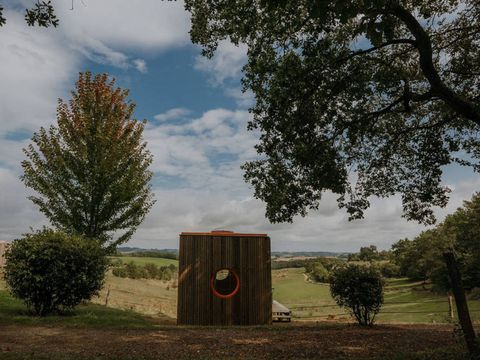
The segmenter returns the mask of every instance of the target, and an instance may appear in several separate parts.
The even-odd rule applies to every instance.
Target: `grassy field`
[[[145,329],[154,328],[156,322],[138,313],[129,310],[124,311],[95,304],[88,304],[78,306],[73,313],[60,316],[56,315],[45,317],[40,317],[32,316],[28,313],[24,304],[20,301],[11,297],[3,288],[0,292],[0,324],[38,326],[38,325],[47,326],[91,327],[96,328],[141,328]]]
[[[109,273],[106,277],[105,285],[98,297],[94,298],[92,302],[104,305],[106,302],[108,293],[108,306],[120,309],[126,309],[135,311],[150,316],[168,318],[172,319],[176,318],[176,305],[177,297],[176,280],[167,281],[148,279],[136,279],[122,278],[114,276]]]
[[[154,257],[142,257],[126,256],[123,256],[119,257],[111,257],[112,260],[119,260],[125,263],[133,262],[137,265],[144,265],[148,263],[152,263],[158,266],[167,266],[171,264],[178,266],[178,261],[173,259],[160,258]]]
[[[273,298],[279,301],[293,310],[294,319],[315,319],[346,320],[350,318],[344,309],[338,307],[330,295],[328,284],[319,284],[306,281],[303,267],[294,269],[288,269],[276,270],[272,272],[273,292]],[[394,279],[387,282],[385,294],[385,303],[378,317],[378,322],[391,323],[445,323],[451,321],[448,317],[448,301],[446,295],[438,295],[423,287],[422,283],[417,283],[402,279]],[[480,321],[480,301],[470,301],[473,320]]]
[[[107,323],[116,319],[108,320],[109,315],[108,310],[103,306],[97,306],[107,304],[109,308],[128,310],[126,315],[117,315],[118,323],[122,323],[122,316],[132,316],[132,322],[137,321],[134,314],[139,313],[167,322],[174,323],[176,316],[176,305],[177,297],[176,280],[166,281],[147,279],[132,279],[115,277],[109,273],[106,277],[105,285],[98,297],[92,298],[92,304],[80,307],[77,314],[78,320],[74,317],[72,323],[93,322],[106,311]],[[331,298],[328,284],[318,284],[307,281],[302,268],[291,269],[272,270],[273,292],[273,298],[292,309],[294,320],[314,320],[347,321],[351,320],[350,316],[345,309],[339,308]],[[446,323],[451,322],[448,316],[448,303],[446,295],[439,295],[423,288],[422,283],[415,283],[402,279],[394,279],[387,283],[385,295],[385,303],[377,319],[381,323]],[[22,315],[20,311],[23,305],[10,297],[4,292],[0,292],[0,306],[5,309],[3,316],[10,316],[13,312],[18,315],[16,321],[20,322],[29,317],[25,314]],[[476,322],[480,321],[480,301],[470,301],[471,316]],[[137,258],[142,260],[146,259],[165,260],[156,258]],[[113,311],[112,318],[116,316]],[[2,318],[0,313],[0,322]],[[142,322],[138,320],[141,326]]]

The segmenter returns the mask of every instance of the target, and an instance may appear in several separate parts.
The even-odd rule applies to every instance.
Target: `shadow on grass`
[[[32,315],[21,301],[14,298],[5,291],[0,291],[0,324],[7,325],[30,325],[34,326],[47,325],[55,325],[77,327],[116,328],[141,328],[145,329],[154,328],[156,324],[155,320],[146,317],[133,311],[113,309],[101,305],[89,304],[79,305],[73,310],[60,315],[58,314],[42,317]]]

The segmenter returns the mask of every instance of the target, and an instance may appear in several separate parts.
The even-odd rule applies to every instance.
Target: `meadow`
[[[120,261],[124,263],[127,263],[132,262],[136,265],[144,265],[148,263],[150,263],[154,264],[158,266],[167,266],[171,264],[178,266],[178,261],[173,259],[162,258],[154,257],[139,257],[124,255],[126,256],[122,256],[118,257],[114,256],[110,257],[113,261]]]
[[[132,314],[142,314],[156,319],[164,323],[175,323],[177,294],[176,280],[167,281],[150,279],[133,279],[116,277],[109,272],[106,277],[105,284],[99,295],[93,298],[90,305],[79,307],[78,315],[88,322],[106,314],[105,305],[113,311],[117,309],[124,310]],[[273,298],[291,309],[294,321],[333,321],[348,322],[352,319],[345,309],[338,307],[330,295],[329,284],[313,283],[306,278],[303,268],[289,268],[272,271]],[[400,324],[417,323],[431,324],[436,323],[451,323],[458,319],[454,308],[454,320],[450,319],[447,295],[437,294],[420,282],[412,282],[405,279],[392,279],[387,282],[385,293],[385,302],[380,313],[377,317],[378,323],[396,323]],[[0,282],[0,304],[2,309],[0,313],[0,320],[8,317],[13,313],[20,314],[15,321],[23,322],[28,316],[19,312],[23,306],[18,300],[14,300],[6,293],[4,283]],[[471,300],[469,304],[473,321],[480,321],[480,300]],[[141,264],[141,260],[148,259],[157,260],[155,264],[161,264],[164,259],[167,263],[175,263],[175,260],[156,258],[133,258]],[[132,324],[139,319],[133,317]],[[130,257],[120,258],[130,261]]]
[[[432,292],[429,287],[421,282],[413,282],[406,279],[388,279],[385,290],[385,303],[376,320],[381,323],[450,323],[448,299],[446,295]],[[288,268],[286,269],[272,271],[273,298],[287,306],[293,311],[294,319],[303,320],[337,320],[345,321],[351,318],[345,310],[337,306],[331,296],[328,284],[313,283],[307,280],[303,268]],[[473,300],[469,302],[473,320],[480,321],[480,301]],[[458,318],[454,308],[454,318]]]

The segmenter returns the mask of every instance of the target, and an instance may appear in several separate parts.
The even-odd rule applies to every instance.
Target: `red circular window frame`
[[[212,273],[212,274],[210,282],[210,286],[213,293],[216,297],[223,299],[227,299],[231,298],[237,294],[240,289],[240,280],[238,275],[234,269],[230,268],[221,268]],[[234,290],[229,294],[224,295],[215,290],[215,281],[216,275],[219,271],[223,271],[221,270],[226,270],[230,271],[233,275],[236,281],[236,286]]]

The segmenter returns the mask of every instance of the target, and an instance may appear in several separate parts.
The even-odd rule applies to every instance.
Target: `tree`
[[[330,279],[330,275],[328,270],[323,266],[321,262],[314,262],[316,263],[312,263],[312,265],[310,269],[311,270],[306,272],[309,274],[310,278],[316,282],[324,283],[328,283]]]
[[[32,8],[25,10],[25,20],[29,26],[33,26],[37,25],[41,27],[47,27],[51,26],[58,27],[59,21],[55,14],[53,5],[52,5],[50,0],[44,1],[37,0],[35,4]],[[0,27],[6,24],[6,19],[3,14],[4,8],[0,3]]]
[[[83,300],[87,300],[98,293],[103,284],[104,276],[108,266],[108,260],[103,249],[99,243],[83,237],[50,230],[44,230],[31,234],[27,234],[22,238],[13,242],[6,256],[5,279],[11,293],[24,301],[27,306],[37,315],[44,316],[53,312],[71,310]]]
[[[476,193],[469,201],[464,201],[463,206],[457,209],[454,213],[447,216],[443,223],[438,226],[438,231],[445,243],[454,251],[461,272],[463,276],[463,283],[466,289],[470,290],[475,287],[480,287],[480,193]]]
[[[379,272],[373,267],[354,264],[349,264],[345,266],[337,268],[332,272],[330,280],[330,288],[331,294],[339,306],[347,307],[354,316],[360,325],[367,326],[373,325],[376,315],[379,312],[384,300],[383,294],[384,282]]]
[[[377,248],[375,245],[371,245],[367,247],[361,247],[359,253],[359,259],[362,261],[370,261],[378,260],[379,256]]]
[[[349,1],[291,0],[273,1],[185,0],[186,7],[192,14],[191,39],[203,47],[204,56],[212,57],[220,40],[229,39],[235,44],[244,43],[248,45],[248,62],[244,69],[243,87],[254,92],[256,100],[249,128],[259,130],[261,135],[257,150],[261,159],[245,163],[245,179],[253,185],[256,197],[266,202],[266,215],[273,222],[291,221],[295,215],[306,215],[309,209],[317,209],[323,191],[331,191],[339,195],[339,205],[346,208],[352,219],[362,217],[371,196],[387,197],[396,193],[401,194],[405,217],[428,224],[435,222],[432,206],[446,206],[449,189],[441,185],[442,167],[454,162],[479,170],[480,92],[480,8],[478,0],[381,0]]]
[[[449,245],[441,235],[437,229],[424,231],[412,240],[403,239],[392,245],[393,261],[399,266],[401,274],[408,277],[413,280],[419,280],[426,281],[433,278],[431,276],[440,270],[446,269],[443,260],[443,252],[449,249]]]
[[[47,217],[54,226],[69,233],[77,233],[87,237],[99,239],[103,245],[113,250],[116,245],[126,242],[131,237],[154,203],[150,182],[153,173],[148,170],[153,158],[142,139],[145,123],[131,119],[135,106],[132,102],[127,101],[128,91],[115,87],[115,81],[109,79],[106,74],[93,76],[87,72],[80,75],[68,104],[60,99],[57,111],[57,126],[51,126],[48,130],[42,127],[32,138],[32,142],[24,151],[28,159],[22,162],[24,173],[21,177],[25,184],[36,191],[37,195],[29,197]]]

